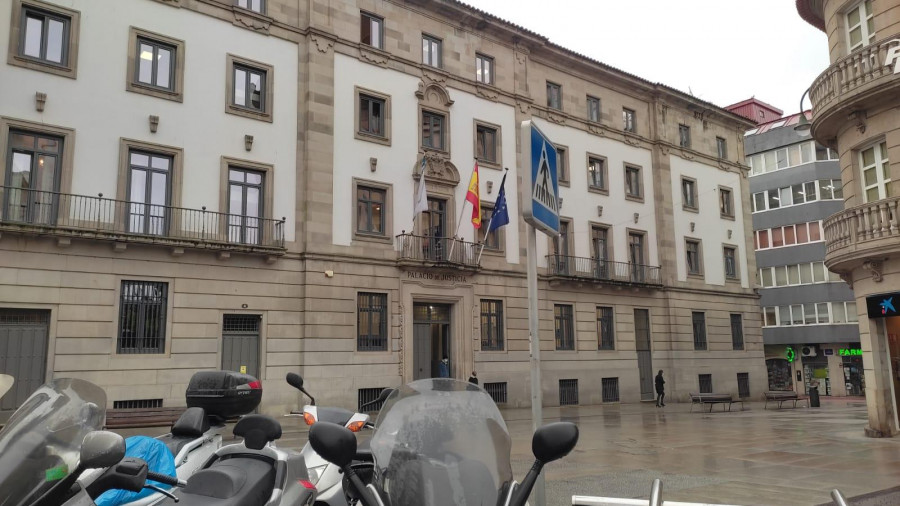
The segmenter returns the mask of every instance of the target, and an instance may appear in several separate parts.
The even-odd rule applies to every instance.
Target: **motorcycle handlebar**
[[[147,481],[151,480],[168,485],[177,487],[179,486],[183,487],[185,483],[178,479],[178,478],[150,471],[148,471],[147,476]]]

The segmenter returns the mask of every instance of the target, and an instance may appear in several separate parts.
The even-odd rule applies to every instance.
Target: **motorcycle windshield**
[[[106,394],[102,389],[87,381],[76,379],[57,379],[40,387],[12,416],[0,435],[0,506],[24,506],[32,503],[76,469],[79,461],[82,440],[88,432],[101,429],[105,419]]]
[[[506,494],[512,480],[510,461],[510,438],[505,422],[491,397],[476,385],[452,379],[423,379],[401,387],[387,399],[379,415],[371,442],[375,466],[375,483],[392,506],[497,505]]]

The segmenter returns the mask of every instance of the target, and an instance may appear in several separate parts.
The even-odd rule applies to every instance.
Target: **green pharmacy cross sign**
[[[839,349],[839,355],[842,356],[862,356],[862,350],[860,349],[849,349],[841,348],[843,349]]]
[[[789,362],[793,362],[796,357],[796,353],[794,349],[792,347],[788,346],[786,349],[785,356],[788,361]]]

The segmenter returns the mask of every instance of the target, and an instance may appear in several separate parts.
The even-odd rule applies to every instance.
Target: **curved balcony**
[[[813,106],[813,135],[817,140],[824,141],[835,138],[841,126],[846,124],[849,113],[866,109],[896,93],[900,93],[900,74],[894,74],[895,65],[900,64],[888,59],[891,49],[900,45],[900,38],[895,35],[889,38],[876,42],[858,50],[832,64],[812,82],[809,95]]]
[[[825,264],[831,271],[846,271],[870,257],[900,252],[900,196],[869,203],[851,208],[835,214],[824,221],[824,229],[826,244]]]

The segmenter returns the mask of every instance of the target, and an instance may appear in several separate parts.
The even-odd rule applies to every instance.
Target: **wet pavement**
[[[610,497],[648,498],[653,478],[662,479],[664,500],[726,504],[813,505],[830,502],[830,490],[838,487],[848,498],[900,486],[900,439],[871,439],[863,436],[866,414],[864,398],[823,398],[822,408],[763,410],[763,403],[747,403],[744,411],[722,412],[719,406],[710,413],[689,412],[690,405],[673,403],[658,409],[652,403],[554,408],[544,408],[545,422],[567,420],[579,424],[580,441],[569,457],[545,467],[548,506],[570,505],[572,495],[596,495]],[[513,440],[512,461],[515,479],[521,480],[531,464],[531,416],[529,408],[502,411]],[[306,426],[298,418],[283,418],[284,435],[277,446],[300,449],[306,440]],[[152,430],[121,431],[126,435],[160,433]],[[895,500],[882,498],[877,504],[898,504]]]

